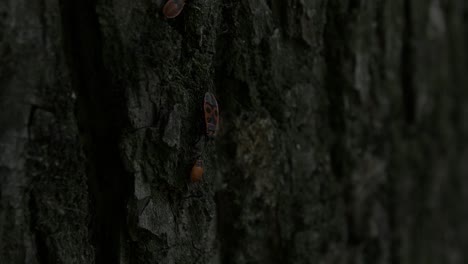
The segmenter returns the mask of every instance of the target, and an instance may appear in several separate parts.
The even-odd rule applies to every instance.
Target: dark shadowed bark
[[[163,0],[80,0],[3,0],[0,9],[0,263],[337,263],[468,264],[468,127],[468,4],[463,0],[228,0],[190,0],[177,18],[167,19],[161,14]],[[202,103],[205,92],[216,94],[220,106],[221,124],[215,140],[205,138]],[[191,183],[190,170],[199,155],[205,162],[203,181]]]

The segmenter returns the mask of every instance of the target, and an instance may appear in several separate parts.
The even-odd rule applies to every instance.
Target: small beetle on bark
[[[163,13],[166,18],[174,18],[178,16],[181,12],[183,9],[185,4],[185,0],[168,0],[164,6],[163,9]]]
[[[219,110],[217,101],[214,95],[206,91],[204,98],[203,106],[205,123],[206,135],[207,139],[212,139],[216,136],[219,126]],[[204,150],[206,143],[207,143],[206,138],[202,138],[203,140],[197,142],[196,153],[197,151],[198,158],[192,168],[191,173],[191,182],[197,182],[201,181],[204,171],[204,167],[203,160],[200,158]]]
[[[203,174],[204,171],[203,166],[203,160],[198,158],[194,165],[191,171],[191,181],[193,182],[197,182],[201,181]]]

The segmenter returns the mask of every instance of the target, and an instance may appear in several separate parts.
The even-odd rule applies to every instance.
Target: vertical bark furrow
[[[413,84],[414,80],[413,73],[415,69],[414,58],[414,52],[413,48],[414,42],[413,29],[414,25],[413,12],[413,5],[412,1],[404,0],[404,10],[403,8],[404,15],[404,26],[402,34],[402,40],[403,44],[401,56],[401,76],[403,93],[404,111],[406,118],[406,122],[409,124],[413,124],[415,117],[415,112],[416,102],[414,86]]]
[[[106,68],[104,55],[109,50],[103,51],[101,30],[94,1],[87,0],[78,2],[62,1],[62,13],[66,47],[73,83],[73,87],[77,94],[77,118],[84,144],[84,149],[87,160],[87,170],[88,184],[90,188],[90,198],[92,206],[92,226],[91,230],[96,251],[95,258],[97,263],[111,262],[116,264],[120,261],[121,249],[121,241],[126,224],[126,202],[128,198],[129,182],[121,160],[119,142],[123,125],[126,124],[124,97],[124,89],[116,84]]]
[[[346,118],[346,111],[345,101],[346,93],[353,89],[352,84],[345,74],[348,66],[353,60],[351,53],[351,44],[353,24],[353,15],[358,11],[359,1],[350,2],[348,7],[338,1],[328,1],[325,33],[324,37],[325,55],[327,69],[325,82],[327,93],[328,104],[327,115],[329,122],[330,136],[329,134],[330,146],[330,164],[332,172],[332,177],[335,177],[338,190],[337,204],[342,204],[342,211],[338,211],[344,219],[342,223],[346,225],[344,228],[339,241],[345,245],[347,258],[340,259],[344,263],[353,263],[356,257],[355,248],[359,246],[362,242],[361,233],[358,231],[353,211],[354,201],[352,185],[350,174],[351,166],[347,146],[348,136]],[[342,11],[346,9],[349,13]]]

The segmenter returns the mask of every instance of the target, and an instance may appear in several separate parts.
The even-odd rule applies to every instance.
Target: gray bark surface
[[[462,0],[382,0],[372,1],[350,0],[229,0],[188,1],[182,13],[175,19],[164,19],[161,0],[110,1],[4,0],[0,5],[0,263],[396,263],[409,264],[468,263],[468,125],[468,4]],[[216,140],[207,140],[204,136],[202,101],[206,91],[217,95],[222,122]],[[200,183],[190,183],[190,170],[199,154],[204,159],[205,173]]]

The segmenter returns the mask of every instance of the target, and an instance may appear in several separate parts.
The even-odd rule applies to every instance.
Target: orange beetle
[[[181,12],[183,9],[185,4],[185,0],[170,0],[168,1],[167,1],[163,8],[163,13],[166,18],[174,18],[178,16]]]
[[[205,93],[204,102],[205,121],[206,129],[206,133],[208,137],[209,138],[213,138],[215,137],[219,127],[219,110],[217,101],[214,95],[208,92]]]
[[[191,171],[191,181],[193,182],[197,182],[201,181],[203,174],[204,171],[203,166],[203,160],[199,159],[195,162],[195,163]]]

